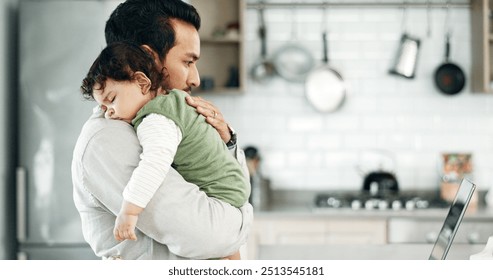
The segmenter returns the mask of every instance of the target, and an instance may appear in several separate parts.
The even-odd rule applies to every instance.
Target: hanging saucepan
[[[314,59],[311,53],[299,43],[296,34],[296,22],[294,14],[293,15],[291,40],[286,44],[276,51],[273,57],[273,61],[277,72],[281,77],[290,82],[296,82],[300,83],[305,82],[306,76],[314,68]],[[293,14],[295,9],[293,8]]]
[[[259,30],[258,30],[261,43],[261,56],[259,61],[252,66],[251,75],[254,80],[262,83],[271,79],[276,73],[275,67],[273,63],[269,60],[267,56],[266,35],[267,31],[265,25],[264,12],[263,8],[259,8],[259,22],[260,20]]]
[[[420,39],[410,36],[407,31],[407,4],[404,4],[402,20],[402,23],[401,23],[403,30],[400,40],[399,47],[395,56],[392,68],[391,68],[388,73],[409,79],[413,79],[415,76],[420,45]]]
[[[346,94],[346,85],[340,73],[329,66],[328,59],[327,33],[325,29],[322,35],[323,43],[323,65],[314,69],[306,78],[305,89],[305,93],[308,100],[318,111],[327,113],[337,110],[344,102]]]
[[[463,89],[465,85],[466,79],[465,75],[462,69],[457,65],[449,61],[450,49],[450,37],[451,31],[449,30],[446,35],[445,62],[438,67],[435,72],[435,83],[439,90],[444,93],[448,95],[454,95],[458,93]],[[449,4],[447,4],[446,27],[448,25],[449,15]]]
[[[389,71],[389,73],[395,75],[410,79],[413,79],[415,76],[417,65],[417,60],[419,51],[420,43],[420,39],[412,37],[405,33],[404,32],[401,36],[399,47],[396,55],[394,61],[393,67]]]

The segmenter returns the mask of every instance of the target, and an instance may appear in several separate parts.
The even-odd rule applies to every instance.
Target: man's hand
[[[198,113],[202,115],[206,118],[206,122],[213,126],[217,131],[222,139],[225,143],[229,142],[231,138],[231,134],[227,124],[224,119],[222,113],[211,103],[200,97],[187,96],[186,100],[189,105],[195,108]]]

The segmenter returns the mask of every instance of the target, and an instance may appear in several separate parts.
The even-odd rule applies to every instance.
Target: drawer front
[[[388,243],[434,243],[440,231],[444,221],[434,220],[402,219],[390,219],[388,226]],[[454,239],[454,243],[485,244],[490,236],[493,236],[493,223],[489,222],[483,222],[463,221],[460,226]]]

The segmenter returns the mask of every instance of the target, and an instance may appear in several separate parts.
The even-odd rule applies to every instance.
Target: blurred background
[[[490,61],[490,9],[488,0],[421,1],[363,0],[265,0],[189,0],[202,16],[201,40],[202,54],[199,64],[202,86],[195,92],[220,107],[225,118],[238,133],[239,147],[248,148],[253,189],[251,201],[259,212],[258,217],[284,211],[316,217],[312,209],[329,208],[368,209],[385,208],[378,215],[377,233],[384,232],[376,239],[354,239],[338,244],[387,243],[392,241],[388,228],[394,227],[385,211],[391,210],[394,200],[402,205],[393,210],[405,209],[406,202],[419,197],[427,203],[424,208],[444,208],[450,200],[449,188],[465,177],[471,178],[478,186],[476,205],[487,208],[489,190],[493,185],[493,107]],[[81,256],[90,257],[78,228],[79,220],[71,198],[70,162],[73,146],[83,123],[89,115],[93,104],[82,101],[78,91],[79,82],[92,60],[104,45],[103,26],[109,14],[119,1],[62,0],[54,1],[5,0],[0,3],[0,103],[2,115],[0,146],[0,259],[45,258],[46,254],[37,251],[44,246],[59,250],[81,247],[84,251]],[[392,199],[386,204],[365,206],[368,196],[383,199],[387,190],[392,191]],[[493,230],[487,227],[473,243],[484,244]],[[417,216],[441,220],[443,216],[422,212]],[[58,238],[54,232],[73,235],[73,239]],[[480,218],[489,223],[493,215],[481,213]],[[338,219],[354,215],[331,212]],[[309,236],[289,244],[305,244]],[[435,200],[445,201],[443,205],[430,207]],[[259,230],[259,241],[269,234]],[[444,73],[436,72],[441,66],[448,66]],[[449,43],[449,55],[446,59],[446,39]],[[328,197],[340,202],[334,205],[328,202]],[[278,255],[263,251],[265,257]],[[333,244],[324,237],[322,244]],[[57,251],[58,256],[70,257]]]

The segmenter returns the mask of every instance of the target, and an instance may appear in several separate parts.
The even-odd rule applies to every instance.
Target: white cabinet
[[[388,243],[435,243],[437,237],[443,225],[443,219],[423,219],[401,218],[390,218],[388,224]],[[490,221],[480,221],[464,219],[460,226],[454,239],[454,244],[486,244],[489,237],[493,235],[493,223]]]
[[[338,218],[322,216],[286,217],[273,216],[271,217],[256,217],[254,223],[247,245],[247,259],[258,259],[259,255],[259,247],[266,245],[343,245],[366,244],[385,244],[387,239],[387,226],[385,218],[366,219],[356,218]]]
[[[203,93],[240,93],[245,90],[246,76],[244,62],[244,14],[246,7],[245,0],[189,0],[188,2],[196,8],[201,17],[201,27],[199,31],[201,39],[201,56],[197,65],[201,78],[201,86],[197,91]]]
[[[391,215],[360,216],[355,211],[355,215],[312,215],[308,213],[275,213],[256,216],[253,225],[246,248],[241,254],[244,259],[280,258],[284,256],[288,259],[316,259],[320,258],[339,259],[380,259],[384,258],[397,259],[427,259],[442,226],[445,213],[441,214],[419,215]],[[469,216],[464,218],[455,238],[451,251],[451,259],[466,259],[472,254],[479,252],[485,245],[488,238],[493,235],[493,225],[492,218],[488,216],[473,217]],[[403,251],[393,257],[392,253],[394,249],[398,250],[417,247],[415,252],[407,255]],[[300,256],[297,254],[309,254]]]

